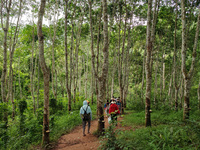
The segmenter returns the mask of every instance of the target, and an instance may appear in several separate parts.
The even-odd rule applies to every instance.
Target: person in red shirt
[[[111,100],[110,108],[109,109],[109,113],[111,116],[111,120],[112,122],[117,121],[117,115],[121,113],[120,112],[118,106],[116,105],[116,101],[115,100]]]

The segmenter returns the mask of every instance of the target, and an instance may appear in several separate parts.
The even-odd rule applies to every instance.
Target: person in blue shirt
[[[121,102],[119,96],[117,99],[116,105],[117,103],[118,109],[119,107],[120,114],[121,116]]]
[[[92,118],[92,112],[90,106],[89,106],[87,101],[85,99],[83,102],[83,105],[80,109],[80,115],[82,119],[83,134],[83,136],[86,136],[85,131],[86,124],[88,121],[88,135],[90,132],[90,126]],[[85,112],[89,115],[89,118],[86,120],[85,121],[83,116]]]

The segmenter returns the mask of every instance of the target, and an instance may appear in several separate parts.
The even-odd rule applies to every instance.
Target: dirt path
[[[91,122],[91,126],[90,131],[91,134],[86,134],[86,136],[83,136],[82,130],[82,126],[81,125],[76,127],[71,133],[64,135],[59,139],[57,144],[53,150],[98,150],[96,149],[100,146],[99,139],[91,133],[95,132],[97,129],[97,120],[95,120]],[[119,116],[118,121],[119,122],[117,128],[121,128],[122,127],[120,122],[124,119],[121,116],[120,118]],[[105,119],[105,125],[106,129],[108,126],[108,122],[106,117]],[[87,132],[87,127],[86,130]]]

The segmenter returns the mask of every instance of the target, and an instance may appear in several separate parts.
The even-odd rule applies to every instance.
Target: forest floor
[[[93,134],[96,132],[98,124],[98,119],[91,121],[90,134],[86,134],[86,136],[83,136],[83,132],[82,125],[80,125],[76,127],[69,133],[60,137],[60,138],[57,142],[52,150],[97,150],[100,145],[100,139],[96,136]],[[118,117],[118,124],[116,127],[116,129],[127,130],[134,130],[130,127],[126,127],[122,125],[123,119],[123,117]],[[109,125],[108,122],[108,118],[105,118],[105,127],[106,129]],[[86,130],[87,132],[87,128],[86,126]],[[87,133],[86,131],[85,133]]]

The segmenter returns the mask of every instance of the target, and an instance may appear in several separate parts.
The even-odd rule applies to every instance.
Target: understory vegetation
[[[99,149],[120,150],[118,149],[127,150],[175,150],[179,149],[186,150],[195,150],[200,149],[200,111],[197,109],[192,110],[191,113],[190,119],[186,121],[182,121],[182,114],[183,114],[182,110],[176,111],[178,112],[168,109],[171,107],[167,106],[161,110],[157,110],[153,109],[152,114],[152,127],[145,128],[145,119],[144,121],[145,112],[143,109],[139,110],[126,110],[127,115],[124,116],[124,121],[122,122],[123,126],[127,126],[132,128],[129,130],[114,130],[114,127],[112,126],[106,130],[106,133],[101,142],[101,145]],[[134,106],[139,105],[138,103]]]
[[[7,134],[5,134],[5,128],[1,128],[5,125],[1,124],[0,137],[0,149],[3,150],[9,149],[12,150],[35,149],[36,146],[40,146],[42,138],[43,112],[42,108],[37,110],[37,115],[32,114],[34,108],[30,107],[25,107],[23,114],[24,115],[18,115],[16,116],[14,121],[12,121],[12,118],[9,118],[7,129]],[[60,136],[69,132],[76,126],[81,124],[82,122],[79,114],[79,110],[82,105],[83,97],[80,97],[80,98],[76,103],[72,105],[74,107],[72,107],[74,111],[68,112],[67,107],[67,99],[63,99],[61,98],[56,101],[53,99],[51,99],[50,104],[50,135],[51,139],[50,139],[52,144],[57,141],[60,137]],[[18,101],[20,102],[16,104],[16,114],[20,113],[19,106],[22,101]],[[7,108],[4,105],[0,104],[0,111],[2,111]],[[95,115],[95,111],[96,106],[95,104],[91,106],[93,113]],[[12,108],[7,107],[9,113],[11,113]],[[31,100],[27,100],[27,102],[32,103]],[[93,118],[96,116],[94,115],[93,114]],[[3,113],[1,112],[0,112],[1,115]],[[50,144],[49,146],[46,147],[50,147]]]

